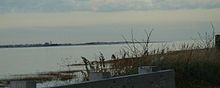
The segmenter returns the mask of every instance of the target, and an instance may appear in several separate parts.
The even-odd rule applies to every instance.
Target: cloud
[[[3,12],[39,12],[43,11],[47,12],[62,11],[70,11],[74,9],[74,6],[71,6],[74,4],[71,4],[63,0],[1,0],[0,3],[0,11]]]
[[[81,11],[117,11],[136,10],[164,10],[183,9],[205,9],[220,8],[220,0],[0,0],[0,13],[22,12],[62,12]]]
[[[220,6],[220,1],[218,0],[154,0],[153,3],[154,7],[152,8],[157,9],[193,9],[200,8],[204,9],[219,8]]]

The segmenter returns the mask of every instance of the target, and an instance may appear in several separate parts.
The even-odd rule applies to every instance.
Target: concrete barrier
[[[159,71],[159,68],[156,66],[140,66],[142,67],[138,67],[138,74],[146,74],[147,73]]]
[[[18,80],[20,81],[11,81],[9,87],[10,88],[36,88],[36,82],[34,81],[28,81],[24,80],[22,81]]]
[[[89,80],[91,81],[105,79],[112,77],[111,76],[110,72],[90,72],[89,75]]]
[[[144,74],[138,74],[125,76],[109,78],[107,79],[93,81],[89,81],[77,84],[67,85],[66,86],[50,87],[51,88],[175,88],[175,74],[173,70],[161,70],[163,71],[152,72]]]

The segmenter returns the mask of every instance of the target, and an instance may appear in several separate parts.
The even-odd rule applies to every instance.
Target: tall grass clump
[[[150,32],[145,31],[147,35],[147,39],[142,43],[138,44],[142,47],[142,50],[141,50],[137,48],[137,44],[127,44],[128,48],[124,49],[122,49],[121,53],[122,57],[118,57],[112,58],[111,68],[112,68],[111,72],[116,76],[121,75],[125,75],[135,73],[137,72],[137,67],[142,66],[157,66],[161,69],[174,69],[176,74],[176,84],[177,88],[216,88],[220,86],[220,51],[214,48],[214,38],[215,34],[214,29],[214,27],[211,23],[212,27],[212,33],[207,32],[203,34],[202,33],[198,33],[198,35],[200,39],[195,41],[193,42],[195,43],[184,43],[180,45],[178,50],[172,50],[169,48],[177,48],[175,47],[165,46],[159,49],[154,49],[156,50],[149,51],[150,42],[150,38],[152,33],[152,29]],[[132,41],[138,41],[133,38],[133,34],[132,37]]]

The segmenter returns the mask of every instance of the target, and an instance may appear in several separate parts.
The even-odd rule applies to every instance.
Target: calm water
[[[102,52],[107,59],[109,59],[112,54],[118,54],[119,50],[126,47],[126,45],[124,44],[120,44],[118,45],[100,45],[80,46],[73,46],[55,47],[27,48],[14,48],[0,49],[0,76],[3,77],[6,75],[18,74],[22,74],[40,72],[51,71],[66,70],[60,65],[64,65],[70,63],[78,63],[82,62],[80,58],[82,56],[86,57],[90,60],[95,60],[99,57],[99,52]],[[170,43],[155,43],[151,44],[151,50],[161,47],[169,45],[173,47],[174,42]]]
[[[0,64],[0,73],[1,75],[12,74],[29,73],[45,71],[55,71],[60,69],[60,64],[63,64],[66,59],[64,58],[71,58],[71,61],[75,62],[76,61],[81,61],[80,57],[82,56],[89,57],[88,59],[92,59],[94,57],[100,53],[98,52],[102,52],[105,54],[109,54],[105,56],[107,56],[115,51],[121,47],[121,45],[114,45],[109,46],[79,46],[61,47],[57,47],[37,48],[14,48],[4,49],[0,49],[0,57],[1,55]]]

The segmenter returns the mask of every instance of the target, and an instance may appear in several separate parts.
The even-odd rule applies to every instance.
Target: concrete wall
[[[159,68],[156,66],[140,66],[142,67],[138,67],[138,74],[146,74],[146,73],[159,71]]]
[[[175,88],[175,74],[173,70],[164,70],[155,72],[150,73],[142,74],[131,75],[119,77],[111,78],[102,80],[94,81],[89,81],[77,84],[67,85],[66,86],[52,87],[50,88]]]
[[[9,87],[10,88],[36,88],[36,82],[32,81],[11,81]]]
[[[106,79],[111,77],[111,76],[110,72],[90,72],[89,75],[89,80],[94,80],[92,81],[97,80]]]

